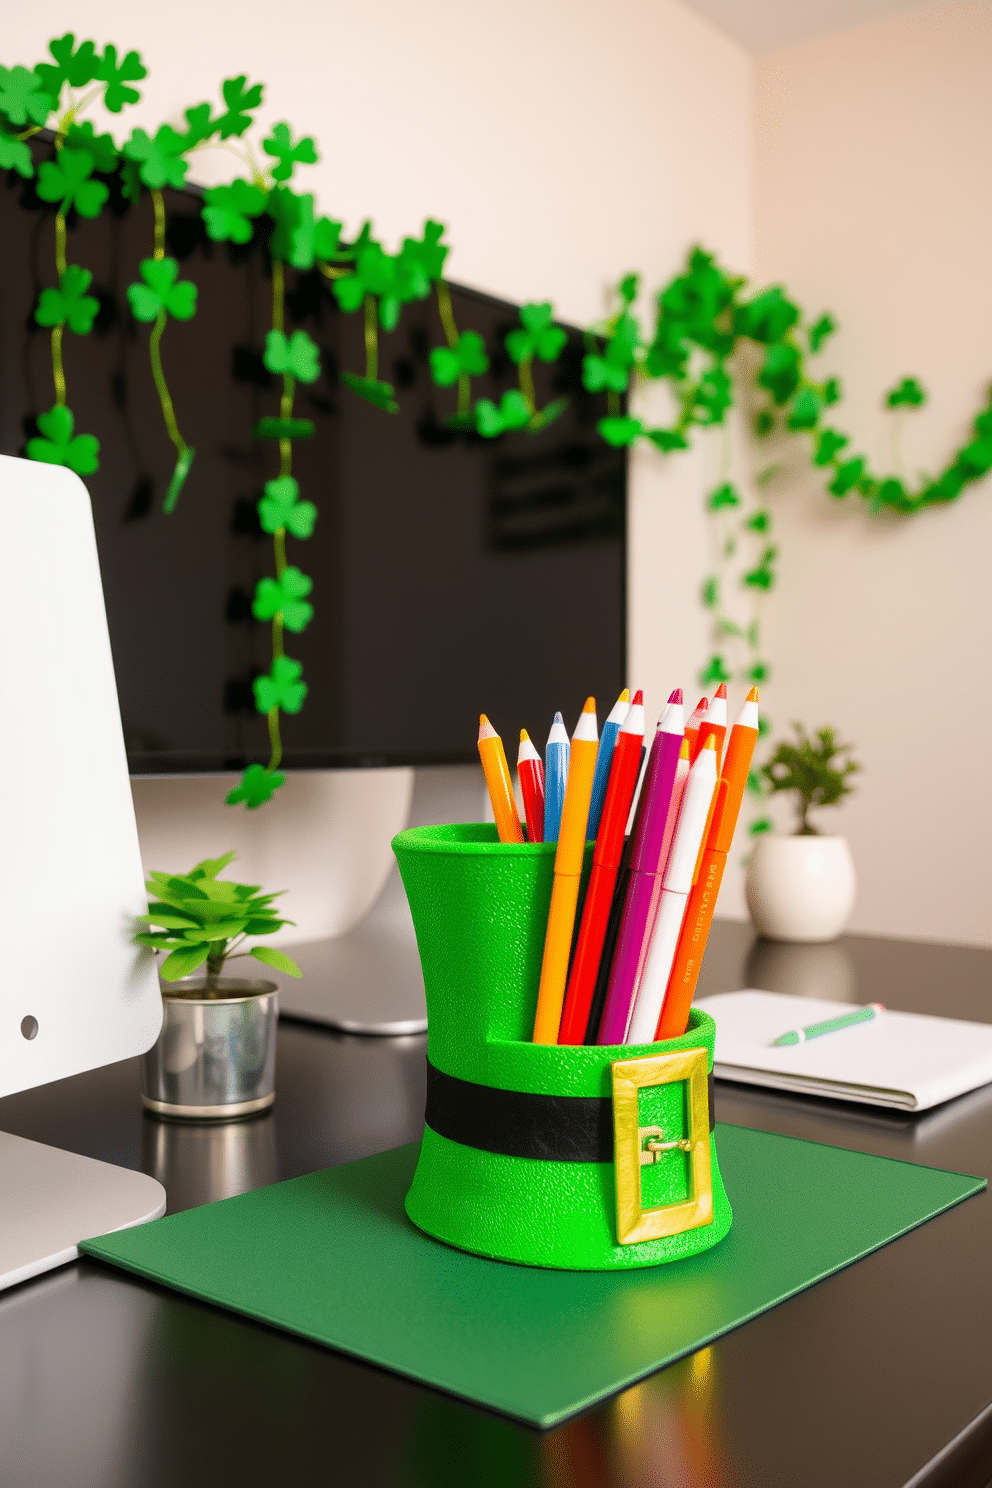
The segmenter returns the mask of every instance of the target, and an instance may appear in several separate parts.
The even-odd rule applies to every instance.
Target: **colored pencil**
[[[534,1043],[555,1044],[558,1039],[586,840],[587,825],[598,746],[598,733],[594,699],[590,697],[586,702],[573,735],[567,785],[561,819],[533,1036]]]
[[[544,842],[556,842],[558,838],[569,770],[570,747],[561,712],[556,712],[547,742],[545,753],[545,798],[543,836]]]
[[[584,1042],[618,874],[625,842],[625,828],[639,772],[644,730],[643,694],[639,690],[628,708],[613,751],[609,778],[579,930],[567,985],[563,1015],[558,1040],[560,1044],[578,1045]]]
[[[649,934],[652,903],[656,898],[655,879],[665,868],[661,855],[684,735],[684,722],[681,689],[676,689],[659,722],[643,789],[644,803],[641,811],[631,863],[631,872],[598,1040],[599,1045],[623,1043],[640,977]]]
[[[709,828],[706,836],[697,877],[689,896],[684,920],[655,1037],[661,1039],[680,1036],[685,1031],[719,890],[737,822],[758,735],[758,689],[752,688],[730,734]]]
[[[522,843],[524,839],[514,797],[510,775],[501,739],[485,714],[481,714],[478,742],[478,747],[500,842],[507,843]]]
[[[543,842],[543,833],[545,798],[543,763],[526,730],[521,729],[517,760],[517,770],[524,805],[528,842]]]
[[[699,727],[710,702],[705,694],[700,700],[687,722],[685,732],[686,738],[689,744],[690,756],[690,762],[694,761],[697,751],[697,746]]]
[[[651,939],[627,1034],[627,1043],[641,1044],[653,1041],[664,999],[690,892],[697,872],[718,782],[715,740],[711,737],[705,743],[692,767],[679,812],[677,827],[662,881],[660,899],[651,934]]]
[[[721,682],[700,723],[696,747],[696,757],[708,738],[713,736],[716,740],[717,764],[719,769],[726,732],[727,718],[727,686]]]
[[[604,724],[599,743],[587,831],[588,838],[593,839],[597,837],[610,774],[612,758],[621,726],[626,718],[630,705],[630,689],[624,688]]]

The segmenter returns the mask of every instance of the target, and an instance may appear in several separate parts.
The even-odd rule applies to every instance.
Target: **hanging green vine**
[[[278,122],[256,148],[249,137],[264,90],[241,75],[222,81],[220,111],[205,101],[184,110],[185,128],[134,129],[122,146],[78,116],[98,100],[114,115],[137,100],[146,69],[139,55],[67,34],[50,42],[49,57],[33,68],[0,66],[0,168],[35,181],[38,198],[54,206],[54,284],[42,289],[33,318],[50,333],[54,404],[36,417],[38,433],[27,441],[26,455],[91,475],[99,465],[99,440],[77,432],[67,397],[65,333],[90,335],[100,310],[90,271],[68,261],[67,234],[72,214],[93,219],[104,209],[114,183],[132,205],[148,190],[154,217],[153,247],[127,292],[134,319],[150,325],[150,370],[176,457],[163,508],[172,512],[195,457],[180,431],[160,348],[169,320],[186,321],[195,314],[197,291],[168,254],[164,189],[184,186],[193,152],[215,147],[236,157],[245,174],[204,192],[201,218],[214,243],[250,244],[263,222],[272,279],[272,314],[263,357],[266,369],[281,381],[278,411],[258,419],[252,434],[278,445],[278,468],[258,502],[259,524],[273,538],[273,574],[258,580],[251,612],[271,627],[271,667],[253,683],[256,709],[268,721],[269,762],[250,764],[228,800],[257,808],[283,783],[280,715],[298,713],[307,695],[301,664],[285,654],[285,638],[310,624],[312,580],[287,558],[287,541],[310,538],[318,515],[293,476],[293,442],[313,435],[313,421],[294,415],[295,389],[322,376],[319,348],[304,330],[285,331],[286,275],[320,271],[342,312],[363,315],[365,369],[339,373],[347,389],[385,412],[397,412],[396,389],[380,376],[379,336],[397,329],[403,306],[435,294],[445,344],[429,352],[435,385],[458,390],[449,426],[491,439],[515,431],[537,432],[562,414],[565,398],[537,407],[533,364],[557,362],[568,343],[548,301],[525,304],[503,344],[519,381],[496,402],[472,398],[472,380],[490,369],[491,356],[477,331],[459,331],[442,273],[448,252],[442,223],[431,220],[390,255],[367,221],[351,244],[341,241],[342,224],[315,214],[313,195],[292,189],[296,169],[318,161],[315,141]],[[907,514],[953,500],[992,469],[992,393],[943,471],[910,484],[902,467],[901,426],[908,411],[924,406],[924,389],[909,376],[886,395],[893,416],[893,474],[874,473],[829,415],[842,396],[837,378],[813,376],[811,363],[836,328],[829,313],[809,320],[778,285],[755,292],[697,247],[681,272],[654,294],[654,327],[646,334],[637,313],[641,277],[629,273],[618,284],[611,314],[586,332],[582,377],[585,390],[606,400],[598,432],[614,448],[645,439],[664,455],[689,448],[695,430],[722,426],[743,388],[759,442],[776,432],[808,438],[810,459],[838,500],[858,493],[869,510]],[[771,671],[762,649],[762,602],[774,585],[777,551],[764,492],[776,466],[758,472],[755,500],[745,501],[725,460],[720,480],[705,500],[714,526],[714,568],[702,586],[702,601],[712,613],[715,647],[701,675],[707,684],[731,678],[730,648],[742,653],[737,675],[749,682],[765,682]],[[668,384],[675,408],[670,424],[650,428],[637,413],[636,389],[649,381]],[[51,126],[54,157],[36,164],[28,140]],[[744,615],[731,600],[737,582],[748,599]]]

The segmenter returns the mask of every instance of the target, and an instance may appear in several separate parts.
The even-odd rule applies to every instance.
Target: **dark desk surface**
[[[983,1488],[992,1480],[992,1198],[985,1192],[554,1432],[542,1435],[384,1372],[84,1261],[0,1295],[0,1483],[5,1488],[187,1488],[348,1482],[416,1488],[643,1488],[647,1485],[797,1485],[801,1488],[886,1488],[918,1483]],[[215,1127],[166,1123],[141,1115],[134,1060],[0,1102],[0,1128],[154,1174],[165,1183],[173,1211],[416,1139],[423,1123],[425,1039],[367,1040],[285,1022],[280,1031],[277,1102],[273,1112],[251,1122]],[[715,926],[700,994],[748,984],[987,1021],[992,1017],[992,952],[852,936],[822,948],[754,943],[749,927],[725,922]],[[719,1083],[717,1119],[987,1176],[992,1140],[992,1086],[917,1117]]]

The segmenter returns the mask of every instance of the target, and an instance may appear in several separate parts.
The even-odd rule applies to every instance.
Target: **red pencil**
[[[708,737],[714,737],[719,771],[727,724],[727,683],[721,683],[717,689],[704,717],[700,723],[695,752],[696,757],[704,745]]]
[[[639,772],[644,730],[643,693],[637,691],[618,735],[613,754],[605,799],[594,851],[593,864],[568,981],[558,1040],[559,1044],[582,1045],[584,1041],[606,933],[615,883],[623,852],[627,819]]]
[[[521,729],[517,761],[517,768],[524,805],[528,841],[538,843],[543,841],[543,827],[545,800],[544,775],[543,763],[526,730]]]
[[[704,695],[687,721],[685,729],[685,736],[688,742],[690,763],[694,761],[697,751],[698,734],[701,723],[709,704],[708,698]]]

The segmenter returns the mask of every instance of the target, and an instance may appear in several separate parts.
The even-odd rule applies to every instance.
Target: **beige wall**
[[[43,56],[47,38],[67,30],[142,51],[150,71],[142,104],[112,123],[115,131],[180,118],[183,106],[218,94],[220,78],[242,71],[267,83],[264,116],[318,137],[321,165],[302,174],[324,209],[355,230],[367,214],[393,244],[430,214],[448,222],[454,250],[447,268],[453,278],[514,299],[551,297],[564,317],[587,322],[604,312],[606,287],[635,266],[657,287],[676,270],[691,242],[700,240],[745,271],[751,260],[752,63],[738,46],[671,0],[500,0],[424,0],[417,6],[402,0],[290,0],[280,5],[177,0],[161,12],[115,0],[75,0],[71,5],[12,9],[4,16],[3,60],[31,65]],[[708,554],[699,503],[712,455],[704,452],[664,464],[650,453],[635,459],[631,498],[631,672],[655,713],[674,685],[690,687],[706,645],[697,589]],[[335,875],[328,875],[326,916],[309,912],[315,898],[308,867],[305,933],[341,928],[350,913]],[[139,800],[143,840],[158,848],[176,838],[165,786],[160,814],[148,789]],[[315,784],[314,812],[324,811],[322,831],[331,831],[337,793]],[[236,162],[203,158],[200,180],[225,179]],[[385,868],[391,831],[384,826],[374,850]],[[268,862],[270,833],[263,833],[253,857]],[[286,809],[287,824],[307,813],[295,800]],[[404,796],[397,781],[389,789],[398,804]],[[240,814],[239,834],[253,820]]]
[[[962,440],[992,378],[992,10],[987,3],[947,3],[765,54],[756,60],[756,268],[762,280],[782,280],[810,309],[831,308],[842,328],[821,361],[842,376],[847,394],[836,420],[883,469],[889,469],[889,424],[880,410],[881,394],[907,373],[916,373],[932,396],[929,407],[910,421],[905,442],[908,469],[938,470]],[[987,762],[990,727],[990,567],[992,563],[992,480],[971,487],[954,506],[906,518],[870,518],[858,497],[837,504],[807,472],[780,485],[775,498],[782,578],[768,617],[769,650],[778,667],[766,696],[776,721],[830,722],[856,744],[866,769],[858,795],[833,818],[850,839],[861,879],[853,928],[926,938],[992,943],[992,786]]]

